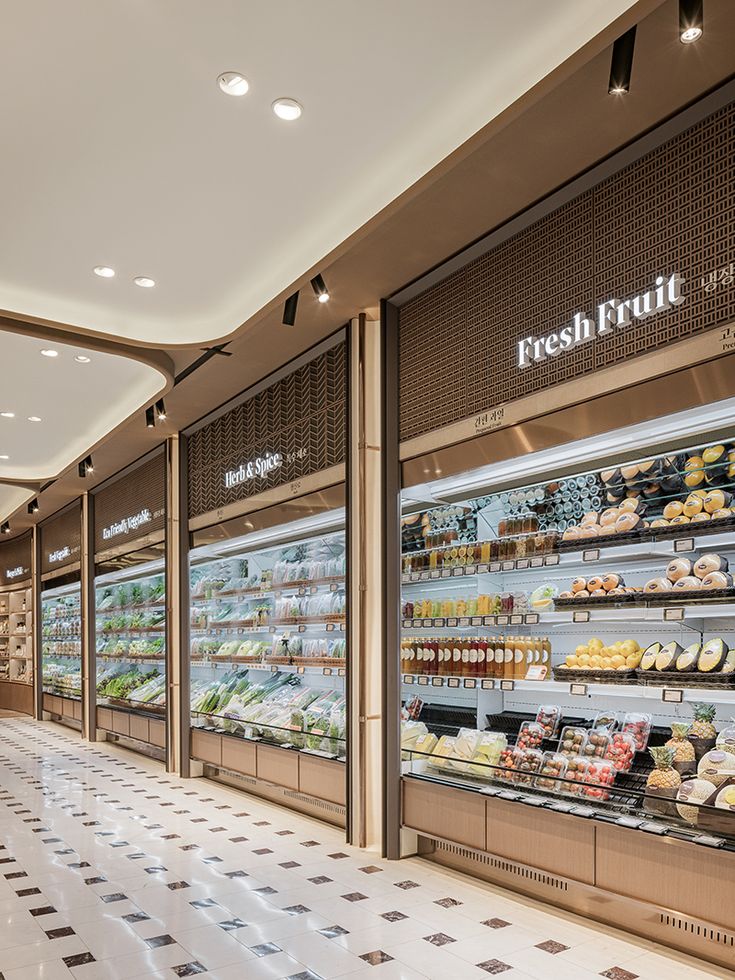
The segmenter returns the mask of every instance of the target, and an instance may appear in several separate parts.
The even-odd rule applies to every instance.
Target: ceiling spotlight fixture
[[[299,295],[299,291],[297,291],[288,298],[285,303],[282,321],[283,325],[294,326],[296,317]]]
[[[0,416],[6,418],[14,418],[16,413],[4,411],[6,412],[0,412]]]
[[[91,455],[88,455],[85,459],[81,460],[78,465],[78,474],[81,478],[85,478],[94,472],[93,460]]]
[[[287,121],[296,121],[302,114],[303,108],[297,101],[291,98],[279,98],[272,104],[272,108],[275,115],[282,120]]]
[[[155,280],[149,277],[143,276],[136,276],[134,279],[134,283],[138,286],[144,288],[153,288],[156,284]]]
[[[228,71],[220,74],[217,79],[218,86],[223,93],[233,96],[243,96],[249,91],[249,83],[241,73],[234,71]]]
[[[680,41],[685,44],[693,43],[703,35],[703,12],[704,0],[679,0],[679,21]]]
[[[157,400],[155,404],[155,409],[157,420],[161,422],[166,421],[167,415],[164,400],[162,397],[161,399]]]
[[[630,30],[616,40],[613,46],[608,94],[615,95],[623,95],[629,92],[633,62],[636,29],[634,25]]]
[[[77,363],[85,364],[90,363],[91,359],[85,355],[76,355],[74,359]]]
[[[44,356],[50,358],[56,358],[59,352],[54,349],[41,349],[40,353]]]
[[[0,454],[0,460],[7,460],[9,459],[9,455],[5,454]]]
[[[110,267],[104,266],[95,266],[93,272],[98,276],[104,278],[111,278],[115,276],[115,270]]]
[[[27,509],[29,515],[35,514],[40,510],[40,506],[37,498],[36,498],[30,502]]]
[[[35,423],[39,423],[43,420],[40,417],[36,416],[29,416],[27,420],[30,422]]]
[[[311,284],[316,295],[320,303],[325,303],[329,301],[330,295],[323,278],[321,274],[317,274],[311,281]]]
[[[155,428],[155,414],[153,406],[152,407],[147,408],[145,413],[146,425],[149,428]]]
[[[0,527],[0,533],[5,534],[9,534],[11,531],[10,523],[5,521]]]

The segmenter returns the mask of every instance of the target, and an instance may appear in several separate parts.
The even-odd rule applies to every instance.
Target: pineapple
[[[714,705],[703,703],[695,703],[693,706],[695,720],[691,727],[690,736],[694,738],[712,739],[716,739],[716,729],[713,723],[716,712],[716,709]]]
[[[666,748],[673,750],[673,767],[681,774],[696,772],[696,759],[694,747],[688,737],[691,725],[678,723],[671,726],[672,732],[672,738],[667,741]]]
[[[647,778],[646,788],[659,791],[677,790],[682,781],[679,774],[673,767],[675,751],[667,746],[653,747],[649,751],[654,760],[655,766]]]

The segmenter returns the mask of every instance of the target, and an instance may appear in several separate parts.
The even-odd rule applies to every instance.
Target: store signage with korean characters
[[[136,514],[131,515],[111,524],[103,529],[102,534],[103,540],[109,540],[116,537],[138,531],[139,529],[153,520],[153,515],[149,508],[144,508]]]
[[[616,329],[636,329],[646,319],[668,311],[684,303],[686,299],[681,290],[685,280],[680,273],[676,272],[668,276],[660,275],[656,277],[654,287],[625,300],[613,298],[600,302],[594,319],[581,312],[575,313],[571,323],[554,332],[541,337],[529,336],[517,341],[517,367],[522,369],[570,351],[584,343],[613,334]]]

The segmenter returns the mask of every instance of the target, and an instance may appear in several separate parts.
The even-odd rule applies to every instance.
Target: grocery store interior
[[[110,3],[13,4],[3,13],[0,292],[0,980],[124,980],[148,977],[432,980],[500,975],[521,980],[695,980],[735,977],[735,11],[733,0],[424,0]]]

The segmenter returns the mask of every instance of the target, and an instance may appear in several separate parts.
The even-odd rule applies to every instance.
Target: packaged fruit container
[[[585,781],[591,763],[582,756],[574,756],[567,759],[567,769],[565,775],[567,781],[564,785],[562,791],[567,794],[575,796],[579,794],[581,786]]]
[[[524,721],[521,726],[516,742],[516,746],[520,749],[539,748],[542,744],[545,737],[545,732],[543,726],[537,722]]]
[[[558,753],[567,758],[583,754],[587,743],[588,735],[587,730],[581,727],[575,726],[566,726],[562,729],[558,749]]]
[[[635,755],[636,749],[636,741],[632,733],[628,732],[613,732],[610,736],[610,740],[604,758],[612,763],[617,772],[627,772],[631,769]]]
[[[593,721],[592,728],[597,729],[604,729],[610,732],[615,730],[619,727],[620,719],[617,713],[604,710],[600,710],[596,715]]]
[[[496,773],[496,779],[506,782],[513,782],[515,777],[516,763],[515,755],[516,749],[512,747],[506,747],[501,751],[498,763],[499,769]]]
[[[562,710],[560,706],[556,705],[543,705],[539,707],[536,718],[536,722],[542,726],[544,731],[544,738],[551,739],[557,735],[562,716]]]
[[[533,748],[523,749],[516,747],[513,753],[514,772],[512,781],[517,785],[526,786],[534,786],[536,776],[541,766],[543,758],[543,753],[537,749]]]
[[[611,734],[603,729],[593,729],[588,733],[587,740],[582,753],[585,757],[592,758],[602,759],[606,758],[607,751],[611,741]]]
[[[622,727],[622,731],[630,733],[634,738],[636,746],[636,751],[645,751],[648,744],[652,723],[652,715],[644,713],[627,713],[623,720]]]
[[[590,761],[584,781],[584,786],[580,788],[579,795],[592,800],[609,800],[609,788],[614,784],[616,772],[614,766],[609,761],[601,760]]]
[[[560,781],[566,774],[568,761],[567,757],[559,752],[550,752],[546,751],[543,755],[538,775],[536,779],[536,788],[543,790],[557,792],[561,789]]]

